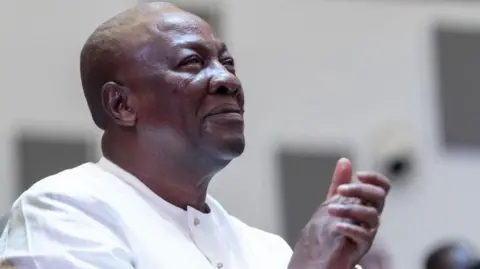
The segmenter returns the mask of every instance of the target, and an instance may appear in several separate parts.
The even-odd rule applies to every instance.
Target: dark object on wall
[[[396,156],[391,156],[383,160],[381,165],[382,169],[381,168],[382,173],[395,182],[397,181],[401,181],[405,180],[410,173],[414,164],[413,162],[413,158],[409,156],[405,155],[398,155]]]
[[[480,269],[480,260],[476,260],[478,261],[473,262],[467,269]]]
[[[86,139],[80,138],[60,137],[56,134],[52,134],[48,135],[44,134],[40,135],[33,132],[24,134],[17,137],[17,159],[19,180],[17,182],[17,187],[20,194],[39,180],[43,178],[69,168],[72,168],[88,161],[92,161],[94,156],[94,145]]]
[[[428,251],[425,255],[424,266],[422,266],[426,269],[467,269],[477,260],[476,249],[470,243],[469,241],[463,240],[443,240],[443,242],[438,242],[434,245]]]
[[[324,200],[328,190],[336,163],[341,157],[349,157],[348,150],[334,149],[329,149],[313,151],[312,150],[304,151],[302,149],[290,148],[286,148],[279,151],[277,158],[278,164],[279,177],[281,184],[281,189],[286,240],[289,244],[293,247],[297,240],[300,232],[315,211]]]
[[[443,129],[442,141],[447,149],[457,148],[472,149],[480,150],[480,77],[479,73],[480,67],[480,29],[457,28],[441,25],[434,31],[438,72],[437,76],[438,82],[441,125]]]
[[[374,170],[380,172],[385,175],[395,184],[405,184],[417,173],[416,145],[414,137],[408,125],[396,122],[384,125],[376,132],[372,138],[373,144],[373,159],[375,163]]]

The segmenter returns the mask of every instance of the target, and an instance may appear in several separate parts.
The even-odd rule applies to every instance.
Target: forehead
[[[155,35],[160,37],[164,41],[166,46],[173,47],[197,43],[206,46],[216,47],[221,46],[222,42],[217,38],[214,31],[210,25],[199,17],[187,12],[174,12],[170,13],[162,14],[155,19],[154,26]]]

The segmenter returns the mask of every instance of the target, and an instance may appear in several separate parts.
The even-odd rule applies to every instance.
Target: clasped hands
[[[360,172],[355,175],[359,182],[357,183],[352,182],[352,164],[348,159],[342,158],[337,163],[326,199],[320,206],[302,231],[293,253],[288,269],[352,269],[369,249],[373,242],[380,223],[380,216],[383,210],[386,197],[390,188],[390,182],[386,177],[380,174],[371,172]]]

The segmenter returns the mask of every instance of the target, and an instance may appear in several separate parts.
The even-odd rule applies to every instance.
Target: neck
[[[208,186],[212,178],[220,169],[218,165],[213,165],[209,158],[195,152],[186,153],[186,151],[175,147],[171,147],[172,143],[162,143],[161,146],[154,143],[142,144],[133,139],[112,134],[105,132],[102,138],[102,150],[105,157],[120,167],[136,177],[151,190],[164,200],[178,207],[185,209],[189,206],[203,212],[208,213],[209,209],[205,202]]]

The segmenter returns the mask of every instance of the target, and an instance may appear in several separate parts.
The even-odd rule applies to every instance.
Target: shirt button
[[[195,218],[194,221],[194,225],[196,226],[200,224],[200,220],[197,218]]]
[[[219,262],[221,263],[217,263],[217,267],[218,269],[222,269],[223,267],[223,263]]]

